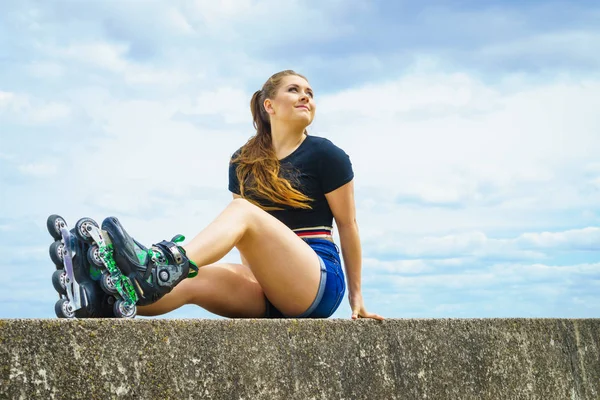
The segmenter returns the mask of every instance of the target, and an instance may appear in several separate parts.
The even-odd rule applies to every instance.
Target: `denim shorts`
[[[344,295],[345,289],[344,275],[341,266],[339,250],[335,243],[324,239],[312,238],[305,238],[304,241],[316,252],[319,257],[321,268],[321,276],[320,283],[316,298],[311,306],[302,314],[298,316],[286,316],[273,306],[267,298],[266,300],[266,311],[265,318],[328,318],[336,311],[340,304]]]

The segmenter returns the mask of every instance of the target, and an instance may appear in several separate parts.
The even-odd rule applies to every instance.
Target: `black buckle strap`
[[[163,240],[157,245],[164,248],[169,252],[173,261],[178,265],[182,264],[184,261],[184,256],[178,246],[174,243]]]

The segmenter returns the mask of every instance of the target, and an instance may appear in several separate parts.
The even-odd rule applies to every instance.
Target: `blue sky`
[[[600,6],[596,2],[500,1],[318,1],[233,0],[227,1],[148,1],[144,2],[12,1],[0,3],[0,249],[1,253],[0,317],[53,318],[56,295],[49,280],[54,268],[47,253],[51,240],[44,227],[47,215],[59,213],[71,223],[86,215],[100,221],[108,215],[118,215],[133,236],[148,244],[181,232],[190,237],[210,222],[231,198],[226,186],[229,155],[253,134],[248,104],[252,93],[274,72],[290,68],[306,74],[315,90],[318,112],[310,134],[327,137],[350,154],[355,170],[357,212],[363,246],[363,291],[368,309],[388,317],[598,317],[600,313],[600,137]],[[164,317],[217,318],[199,307],[187,306]],[[349,318],[350,308],[345,301],[333,317]],[[235,250],[224,261],[238,261]]]

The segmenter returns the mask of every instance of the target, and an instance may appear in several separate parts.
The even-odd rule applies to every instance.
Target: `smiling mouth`
[[[310,109],[306,106],[297,106],[296,108],[304,109],[308,110]]]

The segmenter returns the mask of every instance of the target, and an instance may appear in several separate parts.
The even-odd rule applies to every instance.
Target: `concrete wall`
[[[600,319],[576,320],[536,319],[422,320],[351,321],[347,320],[58,320],[0,320],[0,399],[102,399],[115,398],[170,399],[454,399],[600,399]]]

